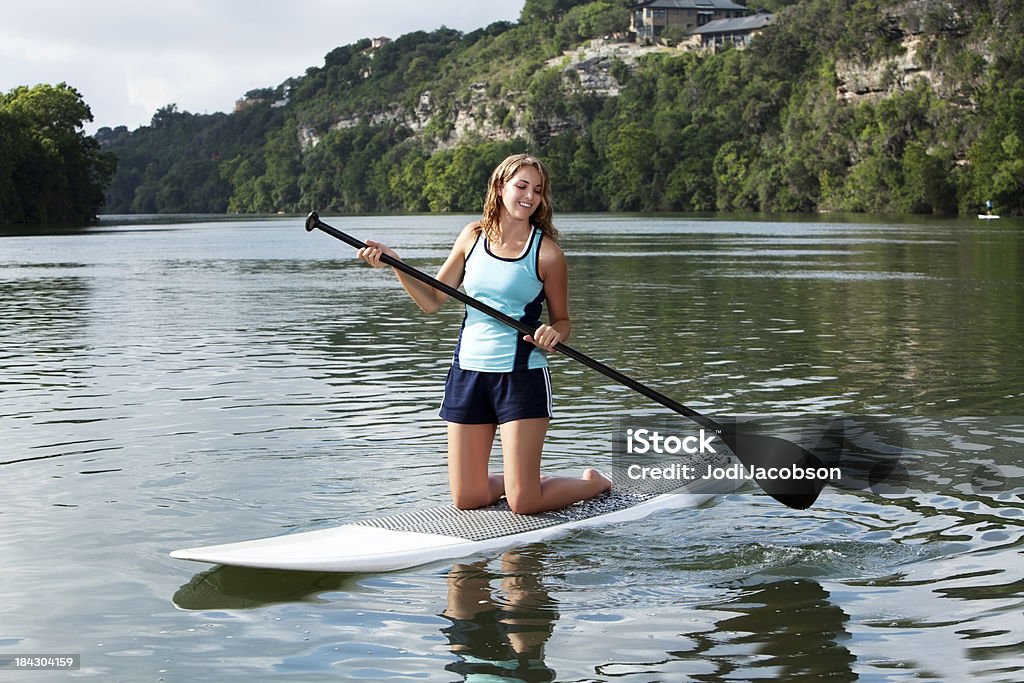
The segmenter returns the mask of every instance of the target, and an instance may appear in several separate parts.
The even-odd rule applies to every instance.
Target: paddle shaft
[[[692,409],[563,343],[559,342],[554,347],[556,351],[581,363],[613,380],[630,388],[675,412],[683,415],[726,438],[732,434],[714,420]],[[380,260],[395,269],[446,294],[455,299],[498,320],[525,335],[533,335],[535,331],[522,322],[503,313],[401,261],[383,253]],[[311,212],[306,220],[306,230],[318,229],[358,249],[367,247],[366,243],[322,222],[316,212]]]

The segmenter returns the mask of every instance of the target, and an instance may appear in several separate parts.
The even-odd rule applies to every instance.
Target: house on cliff
[[[711,21],[694,30],[692,34],[695,40],[699,40],[699,47],[717,49],[728,46],[746,47],[753,36],[760,32],[774,21],[774,15],[765,11],[760,11],[754,15],[730,19],[722,19]]]
[[[749,12],[748,8],[729,0],[646,0],[633,7],[630,30],[636,33],[638,40],[652,39],[658,37],[667,29],[676,29],[687,34],[713,21],[745,17]]]

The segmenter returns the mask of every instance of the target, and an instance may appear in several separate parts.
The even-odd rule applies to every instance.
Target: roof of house
[[[774,21],[774,14],[762,12],[757,14],[745,17],[730,19],[722,19],[711,21],[694,30],[692,34],[705,35],[723,33],[730,33],[747,32],[763,28]]]
[[[745,11],[749,8],[736,3],[731,0],[651,0],[647,2],[641,2],[639,5],[645,8],[664,9],[680,9],[703,10],[707,11],[714,10],[722,10]]]

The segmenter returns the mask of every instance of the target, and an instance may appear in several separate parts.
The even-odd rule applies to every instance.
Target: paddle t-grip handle
[[[320,229],[345,242],[354,248],[359,249],[369,246],[360,240],[332,227],[321,221],[317,211],[313,211],[308,214],[305,223],[305,228],[309,233],[316,229]],[[387,255],[382,255],[382,260],[391,259]]]

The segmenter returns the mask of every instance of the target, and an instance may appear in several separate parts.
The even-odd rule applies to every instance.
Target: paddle
[[[755,482],[767,493],[780,502],[794,509],[806,509],[814,502],[826,480],[815,478],[796,479],[777,476],[780,470],[791,471],[824,468],[822,461],[808,450],[781,438],[740,432],[737,426],[726,426],[664,395],[657,391],[562,343],[557,343],[555,350],[628,387],[681,415],[716,433],[748,470],[771,470],[776,476],[754,477]],[[418,270],[399,260],[385,254],[380,257],[382,262],[498,320],[525,335],[532,335],[535,330],[521,322]],[[358,249],[366,247],[365,243],[323,222],[315,211],[307,216],[305,226],[307,231],[318,229]]]

